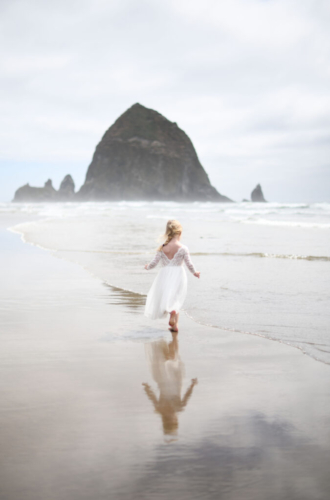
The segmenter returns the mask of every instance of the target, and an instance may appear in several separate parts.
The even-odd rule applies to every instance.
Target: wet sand
[[[37,500],[144,499],[157,500],[171,498],[184,499],[307,500],[328,498],[330,489],[329,465],[330,461],[330,367],[304,355],[297,349],[264,339],[202,326],[181,315],[179,337],[172,339],[165,322],[154,323],[143,318],[143,297],[107,286],[78,266],[54,257],[50,253],[21,242],[20,237],[3,229],[1,233],[2,254],[0,388],[1,405],[0,422],[1,459],[0,478],[0,498],[4,500]]]

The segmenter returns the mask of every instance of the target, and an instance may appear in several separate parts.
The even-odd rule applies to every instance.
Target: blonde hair
[[[163,244],[159,246],[157,250],[160,251],[162,250],[163,246],[167,245],[174,237],[174,236],[182,233],[182,227],[180,223],[176,220],[169,220],[166,225],[166,228],[165,233],[162,238],[166,238],[164,243]]]

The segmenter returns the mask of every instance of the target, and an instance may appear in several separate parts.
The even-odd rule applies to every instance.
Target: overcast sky
[[[213,184],[221,193],[239,201],[248,196],[255,185],[261,182],[266,198],[272,201],[330,201],[330,0],[20,0],[19,0],[0,0],[0,64],[1,68],[0,159],[0,201],[9,201],[18,187],[28,182],[39,187],[50,177],[56,189],[65,174],[71,173],[78,188],[82,184],[96,145],[105,131],[119,115],[136,102],[156,110],[179,125],[192,139],[200,159]]]

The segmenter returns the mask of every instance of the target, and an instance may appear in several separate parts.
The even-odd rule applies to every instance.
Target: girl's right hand
[[[200,278],[200,272],[198,271],[197,270],[194,274],[195,277]]]

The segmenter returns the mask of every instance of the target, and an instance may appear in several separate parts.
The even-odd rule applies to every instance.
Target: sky
[[[40,186],[50,177],[56,189],[65,175],[71,173],[78,189],[83,182],[96,146],[109,126],[128,108],[136,102],[158,111],[185,131],[192,140],[200,160],[214,186],[222,193],[237,201],[247,198],[257,183],[261,183],[266,199],[276,202],[330,202],[330,2],[326,0],[48,0],[0,0],[0,201],[10,201],[18,187],[25,184]]]

